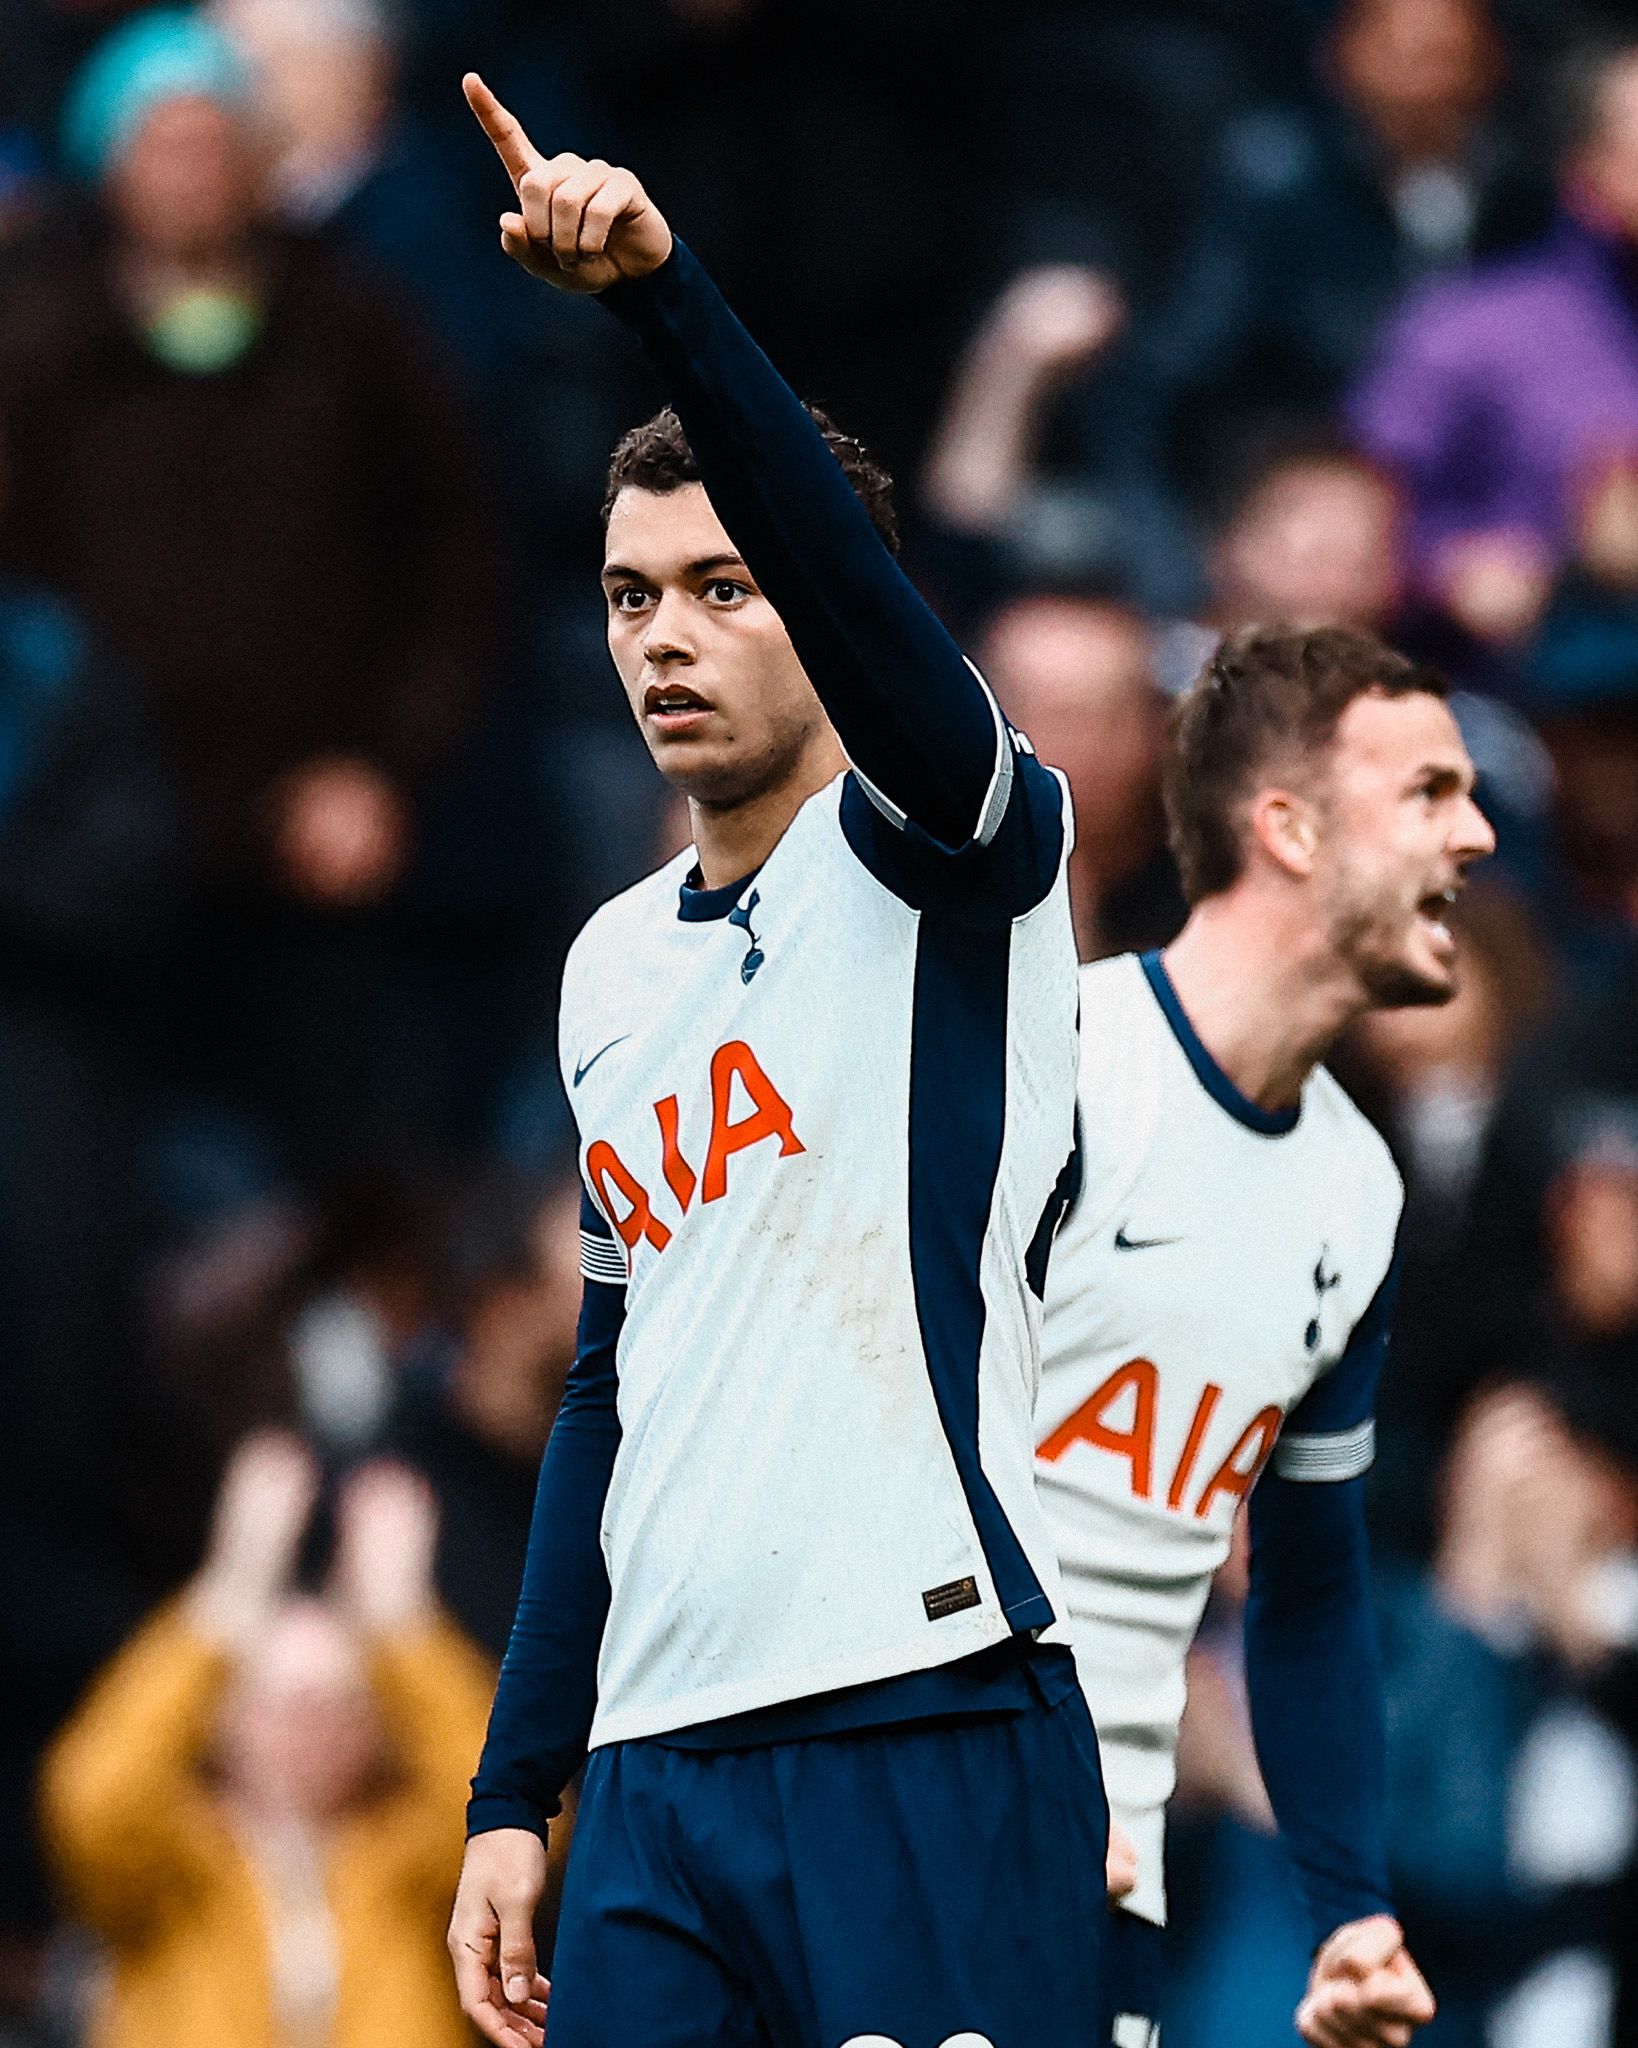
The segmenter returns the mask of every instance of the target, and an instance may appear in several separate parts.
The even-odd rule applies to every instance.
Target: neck
[[[734,803],[719,804],[690,795],[687,801],[702,883],[708,890],[725,887],[763,866],[804,804],[848,766],[836,735],[827,729],[802,755],[795,769],[775,785]]]
[[[1288,1110],[1298,1103],[1304,1083],[1346,1025],[1369,1005],[1356,975],[1341,962],[1325,937],[1255,898],[1245,886],[1239,885],[1196,905],[1183,931],[1163,957],[1181,1005],[1206,1049],[1242,1094],[1265,1111]]]
[[[328,1823],[329,1817],[311,1810],[281,1785],[237,1781],[227,1788],[227,1801],[240,1825],[263,1840],[296,1842],[315,1839]]]

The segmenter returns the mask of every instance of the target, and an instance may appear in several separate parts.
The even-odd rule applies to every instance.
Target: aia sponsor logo
[[[658,1143],[660,1176],[681,1213],[687,1215],[697,1194],[702,1204],[724,1199],[729,1189],[729,1162],[739,1151],[775,1140],[781,1159],[806,1151],[795,1130],[793,1111],[771,1082],[748,1044],[736,1039],[719,1047],[710,1060],[711,1129],[701,1171],[697,1171],[680,1147],[680,1097],[670,1094],[653,1105]],[[662,1252],[674,1233],[655,1211],[655,1198],[607,1140],[598,1139],[587,1148],[586,1175],[595,1196],[630,1257],[643,1239]],[[749,1113],[736,1116],[736,1083],[750,1106]]]
[[[1161,1379],[1157,1366],[1144,1357],[1120,1365],[1038,1448],[1037,1457],[1054,1464],[1078,1441],[1126,1461],[1133,1497],[1147,1501],[1156,1498],[1155,1443]],[[1242,1500],[1250,1491],[1274,1447],[1284,1413],[1277,1405],[1263,1408],[1246,1425],[1227,1454],[1203,1481],[1189,1506],[1205,1441],[1225,1389],[1208,1382],[1199,1397],[1183,1447],[1165,1486],[1165,1507],[1204,1520],[1218,1499]],[[1129,1419],[1116,1419],[1130,1397]]]

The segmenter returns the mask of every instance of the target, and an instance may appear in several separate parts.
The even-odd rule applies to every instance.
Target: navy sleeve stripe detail
[[[580,1206],[580,1229],[583,1240],[587,1236],[603,1238],[613,1242],[613,1232],[601,1209],[596,1205],[587,1189],[582,1184]]]
[[[896,804],[856,767],[852,771],[856,781],[872,805],[896,831],[904,832],[910,822],[906,812]]]
[[[1282,1433],[1274,1453],[1273,1470],[1284,1479],[1307,1483],[1336,1483],[1361,1476],[1371,1468],[1375,1457],[1375,1418],[1368,1417],[1352,1429],[1321,1433]]]
[[[1069,1211],[1078,1188],[1081,1168],[1077,1112],[1076,1143],[1046,1203],[1026,1255],[1025,1266],[1027,1283],[1038,1299],[1043,1299],[1051,1250],[1058,1231]]]
[[[1054,1612],[988,1480],[979,1457],[979,1360],[987,1314],[979,1275],[1004,1139],[1010,929],[927,912],[920,921],[914,985],[909,1129],[911,1262],[918,1319],[938,1410],[1002,1609],[1016,1633],[1051,1624]]]
[[[1004,819],[1010,799],[1014,770],[1014,750],[1011,736],[1004,717],[990,687],[969,656],[963,659],[982,689],[996,724],[996,767],[979,816],[974,838],[979,846],[988,847],[993,841]]]

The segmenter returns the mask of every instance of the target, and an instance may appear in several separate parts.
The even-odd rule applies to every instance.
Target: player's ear
[[[1277,866],[1294,877],[1304,878],[1311,874],[1319,840],[1319,818],[1312,802],[1288,790],[1275,788],[1260,791],[1250,807],[1248,823],[1253,839]]]

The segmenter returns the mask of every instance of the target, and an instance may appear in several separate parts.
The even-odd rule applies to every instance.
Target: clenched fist
[[[1341,1926],[1321,1947],[1312,1965],[1307,1991],[1296,2015],[1298,2033],[1314,2048],[1407,2048],[1415,2029],[1435,2018],[1436,2006],[1430,1989],[1407,1951],[1399,1924],[1387,1915],[1377,1915]]]

